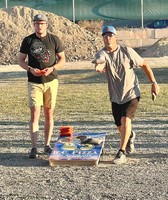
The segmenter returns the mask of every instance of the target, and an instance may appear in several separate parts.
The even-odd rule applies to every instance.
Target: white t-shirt
[[[144,61],[132,48],[128,47],[123,47],[119,45],[118,46],[117,50],[113,52],[109,52],[104,48],[97,52],[95,56],[95,60],[99,60],[105,61],[105,65],[107,78],[108,82],[108,88],[110,97],[110,101],[120,104],[127,103],[125,102],[131,101],[130,100],[140,96],[140,91],[139,82],[134,70],[135,67],[139,67]]]

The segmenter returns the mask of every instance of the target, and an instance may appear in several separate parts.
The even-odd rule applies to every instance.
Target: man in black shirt
[[[45,107],[44,108],[44,114],[45,120],[44,129],[45,143],[44,152],[50,154],[52,150],[50,145],[51,135],[52,135],[54,122],[53,121],[53,116],[56,100],[58,84],[57,73],[57,69],[65,64],[65,58],[64,49],[60,40],[57,36],[54,35],[47,32],[48,20],[46,16],[42,14],[34,15],[33,22],[35,32],[28,36],[23,39],[20,49],[19,58],[19,64],[23,69],[27,70],[28,83],[28,87],[29,103],[31,115],[30,122],[30,133],[32,145],[31,151],[29,155],[30,158],[37,158],[37,136],[39,129],[39,121],[41,106]]]

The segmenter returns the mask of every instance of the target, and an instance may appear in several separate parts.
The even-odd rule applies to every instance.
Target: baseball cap
[[[44,21],[48,22],[48,20],[46,16],[42,14],[38,14],[34,16],[33,21]]]
[[[104,28],[103,26],[102,35],[103,35],[107,33],[108,32],[115,34],[116,34],[116,29],[112,26],[105,26]]]

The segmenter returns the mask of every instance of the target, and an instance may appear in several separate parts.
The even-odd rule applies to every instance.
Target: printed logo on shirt
[[[30,48],[31,54],[39,61],[37,62],[41,62],[48,63],[49,62],[49,58],[51,54],[50,54],[49,50],[47,50],[45,45],[39,40],[34,40],[34,41],[31,46]]]

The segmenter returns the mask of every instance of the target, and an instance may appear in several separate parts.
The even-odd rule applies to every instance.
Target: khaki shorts
[[[54,108],[56,103],[57,94],[58,86],[58,81],[59,80],[55,79],[53,81],[42,84],[35,83],[31,82],[28,82],[28,89],[29,103],[29,107],[38,106],[43,106],[49,108]]]

